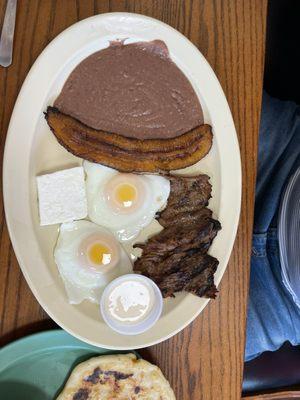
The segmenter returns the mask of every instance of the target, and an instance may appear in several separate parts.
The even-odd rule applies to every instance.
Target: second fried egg
[[[121,275],[127,274],[132,271],[132,266],[128,256],[121,245],[110,231],[89,221],[83,220],[61,224],[58,239],[54,252],[54,257],[60,274],[63,280],[70,304],[79,304],[84,300],[88,300],[94,302],[99,302],[102,291],[110,281]]]

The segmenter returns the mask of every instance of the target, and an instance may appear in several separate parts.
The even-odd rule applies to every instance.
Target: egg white
[[[115,176],[120,173],[113,169],[86,161],[84,161],[83,166],[87,175],[86,180],[86,187],[88,206],[88,213],[89,219],[95,223],[106,227],[112,231],[119,241],[128,241],[134,239],[144,227],[150,224],[157,212],[163,209],[166,205],[170,190],[170,183],[166,178],[155,175],[139,175],[139,179],[142,179],[146,190],[145,195],[145,199],[142,205],[131,213],[126,214],[122,214],[115,212],[111,208],[105,199],[104,190],[106,184]]]
[[[106,285],[118,276],[132,272],[132,265],[128,256],[120,244],[117,245],[120,247],[120,259],[118,265],[109,272],[101,274],[91,269],[85,268],[80,265],[78,254],[78,250],[82,241],[87,237],[92,234],[102,233],[111,236],[112,240],[116,240],[108,230],[85,220],[63,223],[60,227],[59,235],[56,246],[54,250],[54,257],[60,274],[63,280],[70,304],[79,304],[84,300],[88,300],[94,302],[99,303],[101,294]]]

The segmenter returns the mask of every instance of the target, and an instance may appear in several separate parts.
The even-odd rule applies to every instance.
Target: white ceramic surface
[[[129,38],[126,42],[144,40],[162,39],[166,42],[172,58],[189,78],[201,102],[204,112],[205,122],[212,124],[214,135],[214,142],[211,152],[196,165],[183,171],[189,173],[209,173],[213,187],[213,197],[209,204],[215,215],[221,221],[222,228],[210,249],[209,253],[218,258],[220,263],[214,279],[218,285],[224,273],[232,248],[236,233],[240,211],[241,191],[241,169],[239,147],[231,113],[220,85],[210,66],[194,45],[178,32],[164,23],[141,15],[122,13],[112,13],[95,16],[77,23],[63,32],[47,46],[34,64],[25,81],[16,102],[10,123],[5,147],[3,180],[5,209],[8,227],[15,252],[24,275],[32,291],[43,308],[60,326],[78,338],[94,345],[114,349],[129,349],[149,346],[167,339],[188,325],[203,309],[209,300],[182,293],[175,298],[165,300],[162,316],[155,326],[146,332],[137,336],[125,337],[113,331],[100,319],[98,305],[85,302],[78,306],[68,304],[64,288],[53,259],[53,250],[57,237],[57,226],[39,227],[39,221],[35,175],[81,164],[81,160],[68,153],[64,148],[59,145],[49,129],[43,117],[43,111],[55,99],[68,75],[79,62],[91,53],[108,46],[110,40]]]

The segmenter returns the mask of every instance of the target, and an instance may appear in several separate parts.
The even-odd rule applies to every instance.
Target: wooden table
[[[252,224],[257,151],[257,141],[262,89],[266,14],[266,0],[188,0],[184,1],[158,0],[102,0],[97,1],[89,0],[20,0],[17,15],[13,64],[9,69],[0,68],[0,108],[1,156],[3,151],[8,123],[17,95],[29,69],[42,50],[56,35],[75,22],[95,14],[116,11],[125,11],[145,14],[166,22],[187,36],[202,52],[212,66],[221,83],[231,107],[239,138],[243,168],[243,191],[242,210],[238,234],[228,268],[221,283],[219,295],[190,326],[170,340],[142,351],[144,357],[160,366],[170,381],[179,400],[231,400],[240,399],[245,335],[245,326]],[[5,221],[1,195],[0,299],[0,346],[20,337],[55,326],[39,305],[28,288],[18,266],[9,238]],[[0,0],[0,24],[3,20],[6,0]]]

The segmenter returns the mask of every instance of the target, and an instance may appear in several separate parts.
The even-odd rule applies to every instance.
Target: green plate
[[[53,330],[32,335],[14,342],[4,347],[0,351],[0,398],[4,400],[54,400],[62,388],[71,371],[77,364],[90,358],[95,355],[117,353],[113,351],[92,346],[80,341],[62,330]]]

